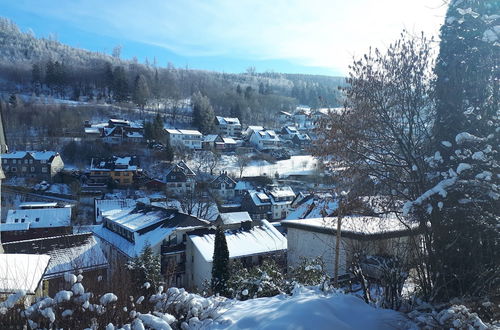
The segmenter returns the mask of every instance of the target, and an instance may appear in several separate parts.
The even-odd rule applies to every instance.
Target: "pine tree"
[[[134,83],[134,87],[133,98],[134,102],[142,109],[144,109],[144,105],[145,106],[150,95],[150,91],[146,78],[141,74],[136,76]]]
[[[208,134],[212,133],[215,129],[215,114],[208,97],[204,96],[199,92],[192,95],[193,120],[193,125],[197,127],[202,134]]]
[[[434,180],[435,187],[444,189],[434,189],[441,194],[435,194],[426,207],[431,210],[431,222],[434,240],[431,262],[433,268],[435,295],[439,300],[457,296],[482,294],[499,287],[500,241],[500,231],[498,220],[499,177],[491,172],[498,169],[499,124],[498,111],[500,107],[498,95],[500,89],[498,77],[500,73],[498,62],[500,58],[497,35],[494,27],[499,25],[499,19],[494,16],[500,9],[500,3],[495,1],[469,0],[451,1],[441,33],[440,51],[435,71],[437,76],[436,87],[436,121],[434,127],[435,146],[436,154],[429,161],[434,170],[430,175]]]
[[[150,245],[146,245],[140,255],[134,258],[127,264],[128,268],[132,273],[132,278],[134,279],[136,287],[139,289],[143,287],[146,282],[148,282],[153,290],[159,287],[162,281],[161,266],[160,256],[155,254],[152,249]]]
[[[230,277],[229,270],[229,253],[225,236],[223,229],[219,226],[216,231],[215,236],[214,249],[212,271],[212,275],[211,288],[214,293],[218,293],[226,296],[228,292],[227,284]]]
[[[129,88],[125,70],[123,67],[115,67],[113,71],[113,85],[114,99],[117,101],[126,101],[128,97],[129,92]]]

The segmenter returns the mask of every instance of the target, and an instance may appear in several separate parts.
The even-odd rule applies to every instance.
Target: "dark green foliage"
[[[113,75],[113,83],[112,88],[114,95],[115,100],[120,102],[121,101],[125,101],[128,99],[129,93],[129,88],[126,73],[124,68],[120,66],[114,68]]]
[[[466,0],[451,2],[441,33],[440,51],[435,71],[437,76],[436,87],[437,117],[434,129],[435,141],[434,146],[443,159],[433,164],[434,183],[447,179],[455,181],[447,191],[446,197],[436,196],[432,201],[433,209],[431,219],[434,236],[434,245],[431,254],[431,263],[433,267],[435,295],[439,301],[462,295],[499,294],[500,234],[498,223],[498,197],[499,176],[490,172],[498,168],[499,124],[498,116],[499,102],[499,67],[500,51],[497,42],[487,37],[500,22],[494,15],[500,11],[499,1]],[[474,137],[461,140],[457,134],[470,133]],[[470,167],[463,172],[458,170],[461,163]]]
[[[308,286],[313,285],[320,285],[329,282],[330,278],[326,272],[324,260],[320,257],[310,259],[308,258],[302,258],[300,264],[296,267],[291,270],[292,281],[304,285]]]
[[[212,273],[211,288],[213,293],[217,293],[224,296],[228,296],[228,281],[230,277],[229,268],[229,253],[225,236],[224,231],[222,227],[218,227],[215,234],[214,251],[212,269]]]
[[[191,102],[192,102],[193,114],[193,125],[197,127],[201,133],[205,134],[209,134],[215,132],[215,114],[208,97],[202,95],[202,94],[198,92],[193,94]]]
[[[155,254],[150,245],[146,245],[140,255],[134,258],[127,263],[127,268],[131,271],[135,289],[147,291],[149,288],[145,284],[146,282],[150,284],[151,292],[155,291],[160,285],[163,279],[161,272],[161,265],[160,256]]]
[[[133,100],[142,110],[146,104],[148,99],[150,96],[150,90],[147,82],[145,77],[142,75],[137,75],[134,82]]]

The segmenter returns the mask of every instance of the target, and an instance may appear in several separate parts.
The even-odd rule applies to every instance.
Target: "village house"
[[[128,186],[134,184],[134,176],[143,170],[139,168],[138,160],[135,156],[121,157],[114,156],[106,159],[92,159],[90,170],[89,181],[93,183],[100,183],[106,185],[110,180],[115,184],[122,186]]]
[[[400,258],[412,258],[414,249],[419,246],[419,232],[417,224],[409,222],[404,224],[395,216],[374,217],[362,216],[347,216],[342,218],[341,231],[341,238],[339,256],[339,275],[346,275],[356,255],[398,256]],[[288,247],[287,258],[289,267],[295,267],[300,264],[302,258],[312,258],[321,257],[325,263],[327,274],[334,275],[334,267],[337,224],[337,217],[323,217],[301,220],[286,220],[280,222],[287,230]]]
[[[209,191],[215,195],[220,199],[224,200],[232,200],[235,196],[235,190],[236,182],[232,178],[228,176],[226,171],[224,171],[216,178],[209,184]]]
[[[225,213],[219,213],[218,217],[214,223],[217,226],[221,226],[225,230],[231,230],[241,228],[245,228],[249,229],[253,226],[253,221],[248,212],[229,212]]]
[[[197,150],[202,149],[202,145],[203,137],[202,133],[196,130],[190,130],[178,129],[172,128],[174,129],[165,129],[167,134],[167,138],[169,142],[172,147],[184,147],[184,148]]]
[[[185,280],[186,246],[187,232],[208,226],[209,222],[178,211],[177,209],[167,208],[145,204],[139,202],[135,206],[104,212],[102,224],[93,229],[95,235],[101,239],[103,249],[111,265],[113,271],[121,267],[126,261],[139,256],[146,246],[150,246],[154,253],[161,256],[162,273],[166,276],[172,285],[184,286]]]
[[[263,131],[265,127],[261,126],[252,125],[247,127],[243,134],[245,138],[245,139],[249,139],[252,135],[254,132]]]
[[[265,192],[256,190],[249,190],[244,193],[242,198],[241,205],[241,209],[248,212],[253,220],[260,220],[269,218],[271,215],[271,199]]]
[[[63,170],[64,164],[60,155],[60,154],[54,151],[18,151],[1,155],[2,165],[3,168],[8,177],[15,176],[33,178],[40,180],[52,181],[57,174]]]
[[[216,150],[220,151],[224,149],[224,141],[220,135],[212,134],[208,134],[210,135],[205,135],[203,138],[202,145],[202,149],[209,150]]]
[[[3,246],[5,253],[14,254],[31,254],[33,253],[50,256],[50,260],[43,276],[43,294],[52,296],[65,287],[66,283],[64,279],[64,274],[68,272],[75,274],[81,272],[84,278],[83,283],[85,287],[91,289],[92,285],[96,285],[98,275],[106,278],[107,275],[108,263],[99,245],[91,233],[83,233],[81,234],[75,234],[26,240],[4,243]]]
[[[272,130],[263,130],[261,131],[254,131],[250,137],[249,141],[256,149],[260,151],[272,149],[275,149],[279,147],[281,143],[281,141],[276,133]]]
[[[295,135],[299,134],[299,130],[294,126],[284,126],[281,130],[280,132],[280,136],[284,139],[291,140]]]
[[[292,141],[294,144],[295,145],[302,148],[310,145],[311,143],[311,139],[309,135],[305,133],[300,133],[293,136],[292,137]]]
[[[279,114],[278,119],[280,123],[285,124],[292,123],[293,121],[293,117],[291,113],[284,111],[280,111]]]
[[[194,191],[196,183],[195,180],[196,175],[192,169],[183,161],[178,162],[180,163],[173,164],[166,174],[165,178],[166,188],[166,193],[176,195],[181,195]]]
[[[217,116],[216,117],[215,123],[217,128],[217,132],[222,136],[234,137],[238,137],[241,136],[242,131],[242,127],[238,118],[234,118]]]
[[[242,227],[234,230],[229,230],[225,232],[226,239],[229,252],[229,258],[232,260],[238,259],[242,262],[243,266],[248,267],[253,265],[260,264],[265,257],[271,257],[278,259],[284,256],[287,249],[287,239],[272,225],[267,220],[262,220],[258,225],[251,227],[247,227],[248,221],[242,222]],[[194,231],[188,235],[186,250],[187,260],[186,264],[187,284],[187,288],[202,288],[204,283],[209,282],[210,284],[214,251],[215,237],[215,230],[208,231]]]
[[[128,142],[137,143],[144,142],[144,130],[142,125],[140,124],[120,119],[109,119],[108,123],[95,124],[93,125],[86,121],[84,127],[85,136],[87,140],[95,140],[100,138],[104,143],[111,144],[120,144]]]
[[[265,190],[271,201],[271,216],[270,220],[278,220],[285,219],[288,215],[290,211],[290,206],[292,202],[295,197],[295,194],[291,188],[287,186],[282,187],[275,186],[271,187]]]
[[[6,242],[30,239],[53,236],[58,236],[68,234],[72,232],[71,217],[71,206],[60,206],[56,203],[22,203],[19,209],[8,211],[5,223],[0,224],[0,233],[2,242]]]

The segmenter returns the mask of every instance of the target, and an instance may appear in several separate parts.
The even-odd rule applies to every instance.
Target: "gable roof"
[[[64,207],[62,208],[51,208],[29,209],[23,209],[9,210],[6,219],[6,224],[29,223],[31,228],[42,228],[65,227],[71,226],[71,207]]]
[[[40,254],[0,254],[0,272],[1,276],[0,285],[0,294],[8,294],[20,291],[24,291],[28,294],[34,294],[37,289],[48,266],[50,259],[50,255]]]
[[[84,233],[82,234],[75,234],[27,240],[4,243],[3,246],[6,253],[25,254],[23,253],[45,254],[50,256],[50,261],[44,276],[47,279],[61,276],[66,272],[73,272],[79,269],[83,271],[103,268],[107,267],[108,263],[99,245],[91,233]]]
[[[274,141],[279,142],[280,140],[274,130],[263,130],[259,131],[254,131],[253,135],[257,140]]]
[[[244,230],[226,231],[225,234],[230,258],[234,258],[284,251],[287,249],[287,239],[272,225],[266,220],[262,220],[262,225],[253,227],[249,230]],[[192,241],[194,246],[201,254],[205,261],[212,262],[213,258],[215,239],[215,233],[209,233],[211,234],[189,235],[190,240]]]
[[[90,170],[93,171],[134,171],[138,170],[138,164],[136,156],[131,157],[129,156],[125,157],[121,157],[113,156],[113,157],[102,159],[91,159],[91,165]]]
[[[215,184],[219,182],[223,182],[228,184],[232,184],[236,185],[236,181],[227,175],[227,172],[223,172],[216,178],[211,182],[211,184]]]
[[[236,224],[249,221],[253,221],[252,220],[248,212],[229,212],[227,213],[220,213],[219,216],[223,224],[227,225],[230,224]]]
[[[196,176],[195,172],[183,161],[180,161],[179,163],[172,165],[168,171],[167,170],[166,176],[167,176],[176,168],[180,169],[182,173],[183,173],[187,176]]]
[[[216,116],[216,123],[220,125],[241,125],[239,119],[237,118],[230,117],[226,117]]]
[[[418,233],[418,223],[407,221],[403,222],[395,216],[388,215],[383,217],[363,216],[347,216],[342,218],[341,229],[342,236],[350,238],[365,240],[368,239],[381,239],[385,238],[406,236]],[[299,220],[287,220],[281,221],[281,224],[288,227],[300,229],[308,231],[324,233],[335,236],[337,227],[337,217],[326,217],[324,218],[315,218]]]
[[[37,160],[41,160],[50,161],[55,157],[59,155],[60,154],[54,151],[16,151],[10,153],[2,154],[1,157],[5,159],[18,159],[23,158],[29,154],[33,159]]]

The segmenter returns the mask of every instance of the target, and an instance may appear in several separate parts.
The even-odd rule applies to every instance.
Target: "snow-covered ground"
[[[300,155],[298,156],[293,156],[287,160],[280,160],[273,164],[264,160],[256,161],[251,161],[248,166],[245,167],[243,171],[243,176],[258,176],[263,175],[274,176],[276,172],[281,176],[286,176],[294,174],[311,174],[316,170],[317,159],[310,155]],[[237,160],[236,156],[223,155],[222,158],[222,163],[220,168],[227,171],[237,177],[239,176],[239,169],[236,162]]]
[[[392,310],[374,308],[355,296],[341,293],[324,294],[316,290],[299,287],[292,296],[280,295],[269,298],[261,298],[244,301],[237,301],[228,307],[210,329],[270,329],[290,329],[299,330],[313,329],[317,330],[330,329],[418,329],[402,314]]]

